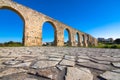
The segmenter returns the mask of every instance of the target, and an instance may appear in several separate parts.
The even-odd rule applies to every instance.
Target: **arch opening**
[[[89,41],[89,35],[87,35],[87,44],[89,45],[90,44]]]
[[[79,41],[80,43],[79,38],[79,33],[77,32],[75,36],[75,45],[78,46],[79,46]]]
[[[0,46],[23,46],[24,44],[24,30],[25,22],[23,18],[20,14],[20,13],[13,9],[9,7],[4,7],[0,8],[0,18],[1,16],[0,23],[0,27],[1,25],[0,30],[0,44],[1,42]]]
[[[55,25],[51,22],[47,22],[49,21],[45,22],[44,23],[42,27],[42,46],[55,46],[56,44],[56,30]]]
[[[64,29],[64,46],[70,46],[70,33],[69,29],[65,28],[67,29]]]
[[[85,45],[85,35],[82,35],[82,43],[84,47]]]

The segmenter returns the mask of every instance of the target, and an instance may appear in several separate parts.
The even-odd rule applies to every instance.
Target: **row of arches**
[[[24,32],[24,22],[19,15],[14,13],[13,11],[5,9],[6,10],[0,10],[0,15],[1,13],[0,17],[1,17],[5,18],[0,21],[1,29],[3,33],[1,34],[0,35],[6,37],[6,38],[8,37],[12,37],[9,39],[5,40],[5,37],[3,40],[1,37],[0,42],[5,41],[16,41],[24,43],[23,42],[22,40],[24,36],[23,34]],[[55,40],[56,36],[55,38],[56,34],[55,33],[56,29],[53,24],[53,23],[47,21],[46,23],[45,21],[42,27],[42,45],[55,45]],[[69,33],[71,33],[69,29],[67,28],[66,27],[63,31],[64,35],[64,46],[69,46],[70,44],[71,39],[70,36],[71,34]],[[84,44],[85,42],[84,43],[85,39],[85,36],[84,35],[80,35],[77,31],[74,37],[75,37],[75,42],[76,46],[80,46],[82,44],[85,46]],[[89,37],[87,37],[87,41],[89,44]],[[6,34],[6,30],[8,30],[7,32]],[[13,17],[10,16],[13,15]],[[7,36],[4,35],[8,34],[7,35]],[[80,42],[80,37],[81,39],[81,40]],[[82,42],[83,43],[79,43],[81,42]],[[51,44],[46,44],[49,43]],[[6,17],[3,17],[4,16]],[[16,20],[13,20],[14,19]],[[5,21],[6,20],[8,21]],[[7,29],[4,29],[5,28]]]
[[[4,18],[4,20],[0,21],[0,25],[2,29],[1,30],[2,30],[2,33],[1,34],[5,34],[5,35],[2,35],[2,37],[4,36],[4,37],[8,37],[9,36],[9,37],[11,37],[11,39],[7,39],[10,41],[13,39],[13,41],[18,41],[23,43],[23,37],[25,36],[23,34],[24,33],[24,22],[23,19],[21,18],[21,16],[18,15],[19,15],[14,13],[15,12],[7,9],[4,10],[0,10],[0,14],[2,14],[2,16],[0,16],[0,17]],[[56,43],[55,43],[56,37],[55,36],[56,36],[56,29],[52,22],[47,21],[47,22],[44,22],[43,26],[42,26],[42,45],[47,45],[47,43],[50,43],[50,45],[55,45]],[[83,35],[81,35],[77,31],[76,34],[74,36],[75,38],[74,42],[76,46],[86,46],[86,44],[85,44],[85,38],[88,38],[86,39],[87,40],[87,44],[89,44],[89,36],[85,37],[84,33]],[[71,36],[70,37],[71,33],[70,30],[68,28],[66,28],[63,30],[63,33],[64,33],[64,46],[69,46],[71,41]],[[8,33],[3,33],[6,32],[6,30],[8,30],[9,31],[9,35],[8,36],[5,36],[6,34],[8,34]],[[2,40],[2,39],[0,39],[0,42],[2,42],[2,41],[7,41],[5,40],[4,39]],[[16,17],[18,18],[16,20],[11,20],[14,19]],[[10,16],[13,16],[12,19],[11,18]],[[6,19],[7,21],[3,22]],[[7,29],[4,29],[4,28],[7,28]],[[9,22],[11,22],[10,24]],[[18,28],[17,30],[16,28]],[[14,38],[13,36],[15,36]],[[13,36],[10,35],[13,35]],[[7,23],[5,24],[5,23]],[[3,14],[4,14],[4,15]],[[13,14],[13,15],[12,14]],[[9,19],[10,18],[10,19]],[[7,24],[7,25],[6,24]],[[6,27],[7,26],[7,27]],[[13,29],[14,29],[14,30]],[[5,30],[5,31],[4,31]],[[12,30],[13,30],[13,31]],[[21,38],[21,39],[20,39]],[[49,44],[48,45],[49,45]]]
[[[42,43],[43,45],[44,41],[47,43],[50,42],[52,42],[52,45],[55,46],[56,44],[56,28],[53,24],[52,22],[48,21],[44,22],[44,23],[42,27]],[[89,46],[90,42],[89,35],[87,34],[82,33],[84,34],[82,34],[78,32],[77,31],[74,35],[74,39],[73,43],[74,41],[74,46]],[[64,39],[64,46],[71,46],[71,33],[73,32],[69,32],[71,31],[67,28],[65,28],[63,29]],[[50,40],[50,33],[52,36],[52,40],[50,41],[47,42],[47,41],[48,40],[44,40],[47,36],[49,39]],[[51,26],[51,28],[53,29],[49,30]],[[45,30],[47,30],[47,34],[46,31]]]
[[[1,2],[0,0],[0,8],[2,9],[6,9],[11,11],[12,13],[15,12],[19,18],[22,24],[22,26],[17,25],[17,26],[14,27],[16,28],[12,28],[12,26],[14,26],[9,23],[0,21],[1,22],[0,24],[8,24],[8,27],[6,28],[8,31],[5,30],[5,34],[13,34],[17,37],[19,36],[16,32],[20,34],[21,39],[17,40],[24,44],[24,46],[40,46],[46,42],[52,42],[52,45],[61,46],[86,46],[90,44],[94,44],[94,40],[95,38],[90,37],[88,34],[80,32],[80,31],[72,29],[72,28],[68,26],[45,15],[37,12],[31,9],[29,9],[26,7],[8,0],[9,1],[5,0],[7,1],[2,0]],[[6,12],[8,14],[4,14],[3,12],[2,18],[4,18],[4,16],[9,15],[5,20],[7,20],[11,22],[12,20],[14,23],[11,24],[18,24],[19,23],[15,21],[19,19],[13,20],[15,18],[8,20],[8,17],[11,16],[10,14]],[[1,25],[1,30],[4,31],[4,28],[2,27],[6,27],[3,25]],[[15,29],[15,30],[11,32],[10,28]],[[46,27],[44,27],[44,25],[49,25]],[[8,36],[12,38],[11,35]],[[0,39],[1,41],[2,39],[2,38]],[[0,13],[2,13],[1,11]],[[2,36],[4,36],[3,34]],[[1,17],[1,14],[0,16]]]

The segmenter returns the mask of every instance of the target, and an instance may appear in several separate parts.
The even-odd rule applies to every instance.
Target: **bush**
[[[119,44],[120,44],[120,39],[116,39],[114,42],[114,43]]]
[[[117,48],[117,45],[112,45],[111,48]]]
[[[107,45],[103,46],[103,48],[110,48],[108,47],[110,46]]]
[[[8,41],[10,42],[0,43],[0,47],[17,47],[22,46],[24,45],[20,42],[18,42]]]
[[[120,49],[120,44],[111,44],[99,43],[97,47],[96,45],[96,48],[111,48],[116,49]]]

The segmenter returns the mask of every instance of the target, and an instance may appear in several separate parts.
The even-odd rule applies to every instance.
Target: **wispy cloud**
[[[91,30],[90,31],[89,33],[95,37],[97,38],[100,37],[107,38],[111,38],[111,37],[115,39],[118,38],[120,38],[120,22],[118,23],[113,23],[101,26]]]

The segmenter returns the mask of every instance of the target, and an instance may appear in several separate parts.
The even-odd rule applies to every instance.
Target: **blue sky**
[[[89,33],[90,34],[97,38],[100,37],[108,38],[111,37],[115,39],[116,38],[120,38],[120,0],[12,0],[14,1],[31,8],[37,11],[47,15],[64,23],[70,26],[83,32]],[[0,10],[0,42],[2,42],[12,40],[17,41],[21,41],[22,35],[23,29],[22,31],[23,25],[23,23],[20,17],[15,13],[11,11],[7,10]],[[53,32],[53,28],[50,26],[49,28],[46,26],[49,26],[50,24],[45,23],[43,26],[43,39],[44,41],[48,41],[53,40],[52,37],[54,36]],[[48,37],[45,29],[46,27],[50,31],[50,35]],[[65,38],[66,37],[67,33],[65,33]]]

